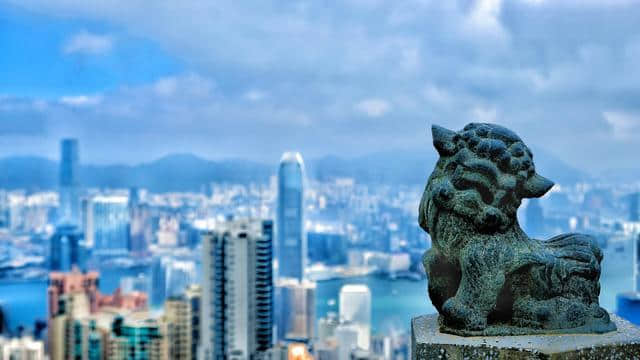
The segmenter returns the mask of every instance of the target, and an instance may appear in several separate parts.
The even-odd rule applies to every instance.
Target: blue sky
[[[75,93],[98,93],[116,89],[120,87],[147,83],[163,76],[178,73],[184,69],[180,61],[163,51],[152,41],[129,36],[123,31],[105,22],[86,20],[78,18],[58,18],[21,10],[11,6],[0,8],[0,39],[3,55],[0,59],[3,80],[0,84],[0,93],[17,96],[53,99]],[[74,49],[70,47],[73,39],[81,39]],[[91,39],[98,44],[91,48]]]
[[[472,121],[498,122],[517,131],[530,145],[541,146],[574,166],[595,172],[612,167],[636,167],[640,136],[640,5],[632,1],[467,0],[453,1],[411,0],[402,1],[348,0],[335,3],[308,0],[137,2],[118,0],[90,1],[0,0],[0,155],[31,154],[56,158],[59,138],[72,135],[80,139],[82,161],[97,163],[134,163],[177,152],[191,152],[209,158],[243,157],[275,163],[284,150],[298,149],[306,158],[336,153],[351,156],[392,149],[429,149],[429,126],[433,123],[457,129]]]

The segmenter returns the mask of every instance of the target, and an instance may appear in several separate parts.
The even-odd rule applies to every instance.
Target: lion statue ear
[[[433,144],[440,156],[447,156],[455,154],[456,147],[455,143],[453,139],[456,134],[456,132],[447,129],[443,127],[436,125],[432,125],[432,132]]]
[[[550,180],[540,175],[536,174],[526,180],[522,187],[522,198],[537,198],[542,196],[546,193],[553,187],[554,183]]]

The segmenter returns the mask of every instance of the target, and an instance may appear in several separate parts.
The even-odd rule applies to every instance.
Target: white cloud
[[[72,96],[62,96],[59,100],[62,104],[70,106],[78,107],[85,106],[91,106],[99,104],[102,100],[102,96],[98,95],[76,95]],[[41,100],[40,102],[40,107],[44,106]]]
[[[450,104],[453,100],[448,92],[444,89],[440,87],[436,86],[432,84],[428,84],[423,91],[423,95],[426,100],[434,104],[442,106],[446,106]]]
[[[546,76],[543,75],[538,71],[531,69],[526,69],[522,71],[522,74],[526,80],[532,84],[534,89],[538,91],[543,91],[549,88],[552,84],[551,80]]]
[[[258,147],[261,153],[257,156],[264,160],[271,160],[287,147],[301,147],[307,143],[310,132],[327,144],[333,142],[328,133],[336,132],[335,127],[318,126],[317,114],[308,112],[296,103],[279,104],[263,101],[247,106],[244,95],[253,90],[247,89],[232,96],[215,91],[215,82],[210,78],[193,73],[159,79],[148,84],[121,87],[100,95],[78,95],[64,96],[54,100],[29,100],[13,97],[0,98],[0,115],[7,122],[0,124],[0,129],[6,134],[36,134],[54,142],[61,137],[73,135],[81,138],[85,154],[90,153],[91,161],[106,162],[138,162],[154,158],[170,152],[191,152],[210,157],[256,157],[255,151]],[[11,151],[0,149],[0,157]],[[296,132],[300,136],[290,136]]]
[[[623,140],[628,140],[637,138],[640,134],[640,114],[636,114],[622,111],[604,111],[602,114],[605,120],[610,127],[613,135],[616,139]]]
[[[202,98],[210,96],[215,87],[214,82],[210,79],[194,73],[184,75],[164,77],[157,80],[153,83],[152,87],[155,94],[164,97],[178,96],[194,98]]]
[[[477,106],[472,108],[471,112],[472,120],[470,120],[474,122],[491,123],[495,123],[497,119],[497,115],[498,113],[496,108],[491,106]]]
[[[97,55],[109,53],[112,49],[114,44],[114,40],[112,36],[108,35],[102,35],[90,33],[84,30],[69,38],[65,43],[63,47],[63,52],[66,54],[82,54]]]
[[[466,26],[470,36],[477,37],[479,35],[484,36],[488,35],[502,39],[506,37],[507,33],[500,21],[500,15],[502,7],[502,0],[477,0],[466,18]]]
[[[267,96],[267,93],[261,90],[255,89],[253,89],[248,91],[244,94],[244,98],[250,101],[254,102],[262,100]]]
[[[614,147],[637,112],[640,77],[637,17],[640,11],[630,0],[600,1],[530,1],[479,0],[435,1],[431,0],[375,1],[356,0],[332,3],[305,0],[290,2],[277,0],[148,2],[117,0],[90,2],[81,0],[0,0],[6,3],[48,16],[113,25],[122,35],[149,40],[198,75],[167,77],[134,89],[104,95],[103,103],[108,103],[98,117],[113,124],[123,120],[164,137],[169,144],[176,131],[198,128],[198,135],[213,127],[212,134],[225,134],[234,147],[243,139],[229,132],[260,133],[247,148],[262,156],[265,144],[300,141],[302,150],[312,148],[351,154],[371,150],[382,144],[402,147],[422,145],[425,128],[432,122],[459,129],[468,121],[496,121],[513,128],[524,137],[566,155],[569,162],[587,169],[598,165],[605,153],[592,147],[605,127],[615,133],[603,147]],[[603,159],[607,166],[629,163],[640,142],[640,136],[625,139],[623,156]],[[353,113],[388,119],[363,125]],[[281,137],[290,127],[298,131],[295,136]],[[353,134],[360,136],[362,147],[353,145]],[[102,49],[115,46],[109,37]],[[91,112],[94,107],[86,106],[76,112]],[[546,122],[553,121],[554,131],[550,133]],[[607,13],[607,24],[602,23],[602,13]]]
[[[608,7],[621,6],[632,5],[637,4],[637,0],[609,0],[605,1],[599,0],[564,0],[562,3],[565,5],[581,6]],[[538,5],[546,5],[556,3],[558,2],[555,0],[519,0],[525,4]]]
[[[391,111],[392,107],[390,103],[383,99],[372,98],[368,99],[365,99],[359,102],[355,105],[355,109],[360,112],[365,114],[370,117],[379,117],[384,115]]]
[[[170,96],[174,94],[177,86],[175,77],[170,77],[168,78],[162,78],[156,81],[154,85],[154,89],[157,94],[163,96]]]

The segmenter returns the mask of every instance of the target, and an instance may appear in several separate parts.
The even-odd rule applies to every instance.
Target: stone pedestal
[[[510,359],[626,359],[640,359],[640,329],[617,316],[611,314],[611,319],[617,325],[617,331],[603,334],[530,335],[524,336],[494,336],[463,337],[439,332],[438,314],[417,317],[412,319],[411,328],[412,335],[411,344],[412,360],[443,359]]]

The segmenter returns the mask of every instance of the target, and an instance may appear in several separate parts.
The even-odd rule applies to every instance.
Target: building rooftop
[[[302,165],[304,164],[303,159],[300,153],[291,151],[289,152],[284,152],[280,160],[280,163],[297,163]]]
[[[361,284],[348,284],[343,286],[342,287],[340,291],[340,292],[359,293],[370,293],[370,290],[367,285]]]
[[[92,198],[92,202],[108,203],[123,204],[127,204],[128,202],[128,197],[124,196],[116,195],[100,195]]]

